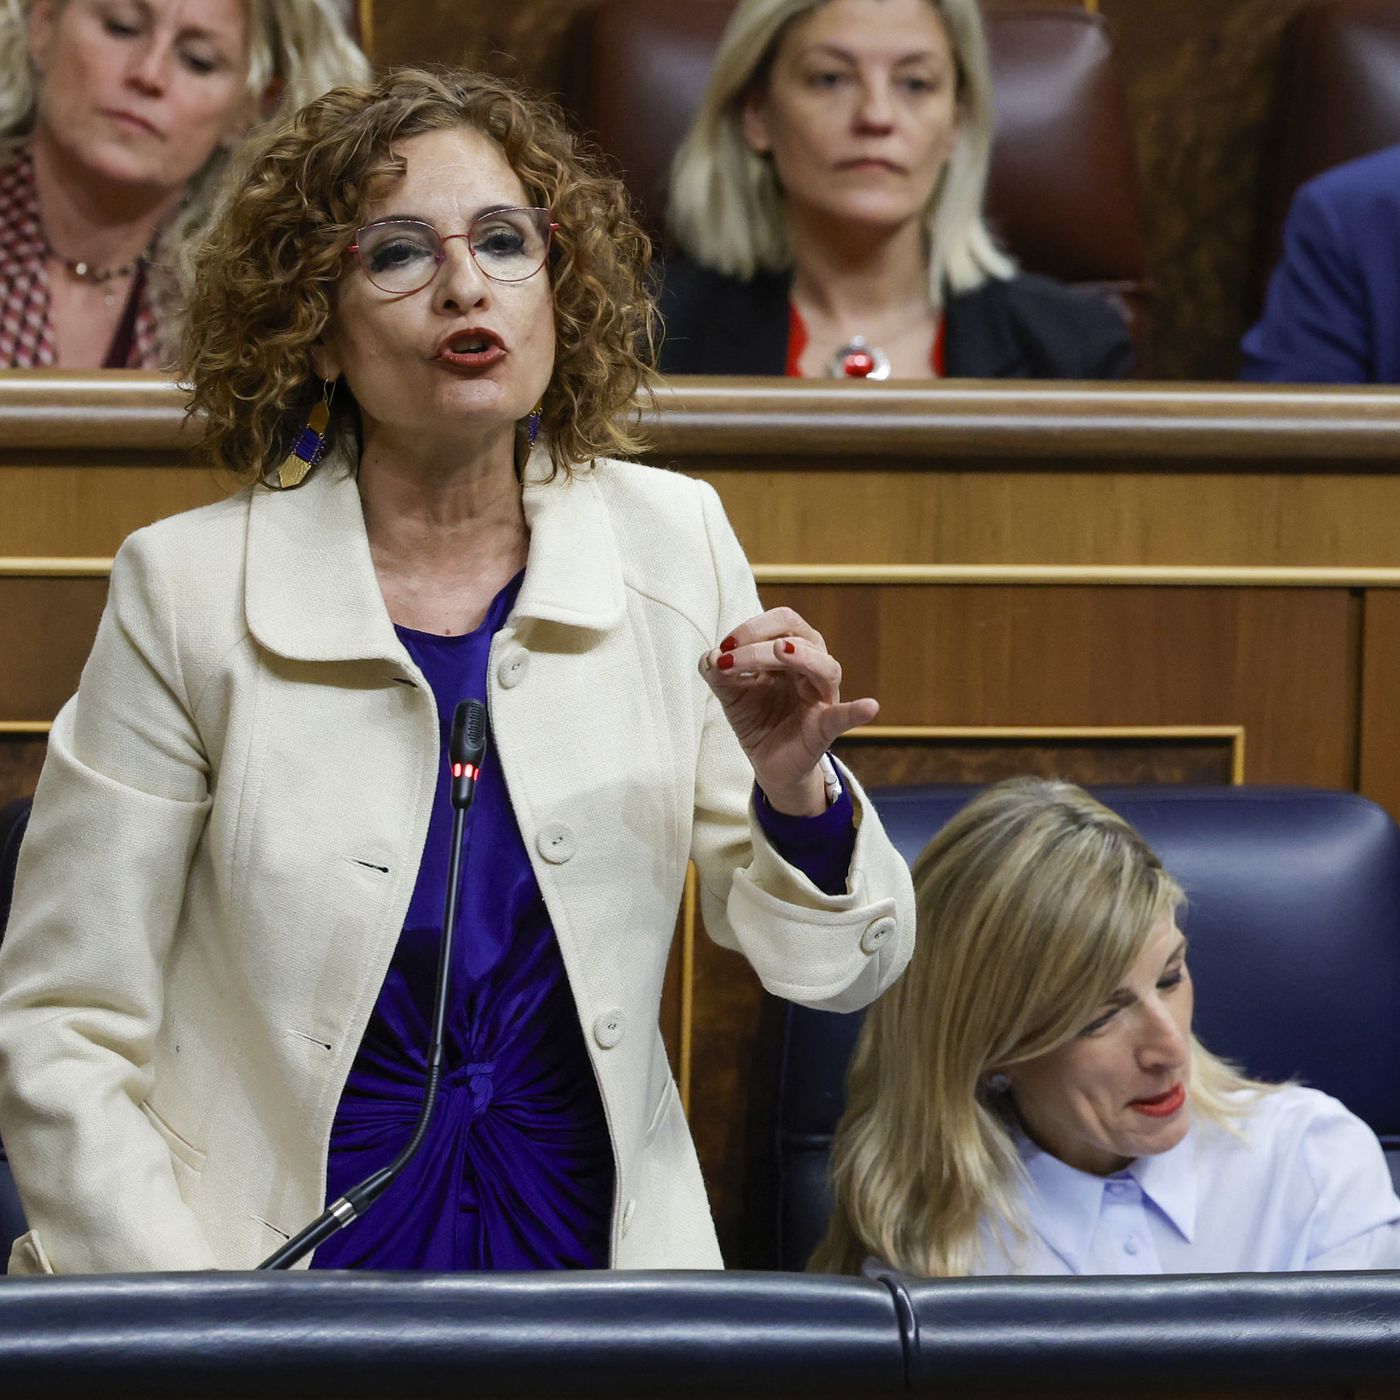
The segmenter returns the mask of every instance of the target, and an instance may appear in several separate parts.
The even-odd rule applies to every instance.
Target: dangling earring
[[[537,441],[539,432],[543,409],[541,402],[530,413],[527,420],[527,436],[529,445],[533,448]]]
[[[302,431],[281,464],[278,473],[279,486],[285,490],[299,485],[310,471],[322,458],[326,445],[326,432],[330,417],[330,405],[335,383],[327,380],[324,384],[322,401],[313,406]]]
[[[1009,1076],[1002,1072],[995,1072],[987,1076],[985,1083],[989,1092],[999,1094],[1007,1092],[1011,1086]]]

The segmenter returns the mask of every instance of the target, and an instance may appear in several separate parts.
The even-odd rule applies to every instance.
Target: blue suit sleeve
[[[1360,384],[1374,382],[1374,331],[1363,277],[1354,255],[1354,239],[1338,209],[1309,184],[1296,195],[1285,227],[1283,256],[1273,274],[1261,319],[1244,337],[1243,379],[1263,382]]]

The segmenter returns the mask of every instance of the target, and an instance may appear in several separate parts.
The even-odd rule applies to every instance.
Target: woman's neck
[[[863,322],[887,312],[908,312],[917,306],[925,315],[928,302],[928,277],[924,233],[921,222],[911,222],[890,233],[873,232],[868,226],[834,225],[828,216],[808,215],[790,208],[789,225],[794,258],[792,294],[795,301],[833,322]]]
[[[71,163],[41,128],[35,132],[32,148],[36,194],[44,235],[52,252],[65,261],[83,261],[94,267],[118,267],[134,262],[150,246],[160,225],[178,204],[182,191],[143,186],[132,186],[94,179],[90,173]]]
[[[360,462],[358,479],[372,559],[393,620],[418,630],[456,634],[478,625],[492,597],[526,563],[528,536],[520,485],[515,474],[513,433],[472,450],[459,441],[436,453],[411,451],[370,432]]]

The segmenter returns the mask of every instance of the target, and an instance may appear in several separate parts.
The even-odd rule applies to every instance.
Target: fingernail
[[[719,648],[721,652],[732,652],[737,646],[737,641],[732,635],[726,637],[721,643]]]
[[[794,654],[796,649],[795,644],[791,641],[786,641],[784,644],[784,652],[787,654]]]
[[[721,670],[728,670],[733,667],[735,659],[732,654],[722,654],[717,661],[717,667]]]

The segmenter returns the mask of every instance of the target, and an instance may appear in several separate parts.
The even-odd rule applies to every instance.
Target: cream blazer
[[[442,767],[433,694],[395,634],[376,580],[354,479],[328,464],[296,492],[251,491],[136,532],[120,549],[97,639],[76,694],[56,719],[20,864],[13,913],[0,958],[0,1127],[30,1224],[10,1260],[13,1273],[250,1268],[323,1209],[331,1120],[402,928]],[[751,574],[714,491],[679,474],[614,461],[547,483],[540,452],[527,467],[528,566],[516,607],[491,647],[488,702],[493,744],[559,944],[605,1108],[616,1164],[610,1257],[618,1268],[720,1267],[721,1262],[699,1168],[658,1029],[659,1000],[688,858],[697,863],[708,935],[744,953],[769,991],[809,1005],[848,1010],[870,1001],[900,973],[912,952],[914,913],[909,873],[850,774],[860,822],[847,893],[829,898],[772,852],[748,806],[753,773],[696,667],[701,654],[759,608]]]

